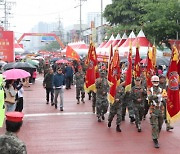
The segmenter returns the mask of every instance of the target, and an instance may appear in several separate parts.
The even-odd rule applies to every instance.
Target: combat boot
[[[119,132],[121,132],[120,126],[118,124],[116,127],[116,131]]]
[[[81,99],[81,102],[85,103],[84,99]]]
[[[79,98],[77,101],[77,104],[80,104]]]
[[[101,122],[101,118],[99,116],[98,118],[98,122]]]
[[[108,122],[108,126],[110,129],[111,125],[111,121]]]
[[[171,126],[169,122],[166,121],[166,131],[170,131],[170,130],[175,128]]]
[[[122,121],[125,121],[125,117],[123,115],[122,117]]]
[[[135,118],[134,117],[130,117],[130,121],[132,124],[135,120]]]
[[[139,123],[138,126],[138,132],[141,132],[141,127]]]
[[[155,148],[159,148],[159,144],[157,139],[153,139],[154,145]]]
[[[102,120],[106,120],[105,119],[104,115],[101,116]]]
[[[93,113],[95,113],[95,107],[92,107]]]

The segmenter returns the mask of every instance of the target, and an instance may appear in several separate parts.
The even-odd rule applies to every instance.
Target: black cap
[[[136,77],[135,81],[136,80],[137,81],[141,81],[141,78],[140,77]]]
[[[161,74],[160,76],[159,74],[159,78],[166,78],[165,75]]]

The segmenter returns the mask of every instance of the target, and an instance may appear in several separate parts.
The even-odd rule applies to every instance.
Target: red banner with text
[[[7,62],[13,62],[14,60],[14,35],[13,31],[0,31],[0,59]]]

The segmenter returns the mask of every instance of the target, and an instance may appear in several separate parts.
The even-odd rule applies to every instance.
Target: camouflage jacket
[[[140,87],[134,86],[133,88],[132,86],[131,92],[131,96],[134,103],[143,103],[143,102],[145,99],[147,95],[147,93],[145,87],[141,86]]]
[[[0,136],[0,153],[3,154],[27,154],[26,147],[26,145],[17,137],[15,133],[10,132],[6,132],[5,134]]]
[[[123,86],[118,86],[116,90],[115,102],[120,103],[121,103],[122,105],[123,101],[125,95],[124,88]]]
[[[106,78],[98,78],[97,80],[96,78],[95,86],[96,84],[97,93],[96,91],[97,96],[103,96],[104,97],[105,95],[106,97],[109,90],[109,86],[108,82]]]
[[[85,75],[83,72],[76,72],[75,77],[76,88],[77,87],[84,87]]]

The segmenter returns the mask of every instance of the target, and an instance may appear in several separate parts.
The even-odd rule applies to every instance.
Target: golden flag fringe
[[[130,91],[131,91],[131,87],[132,77],[132,41],[130,41],[129,53],[128,58],[128,67],[126,75],[125,86],[125,92]]]

